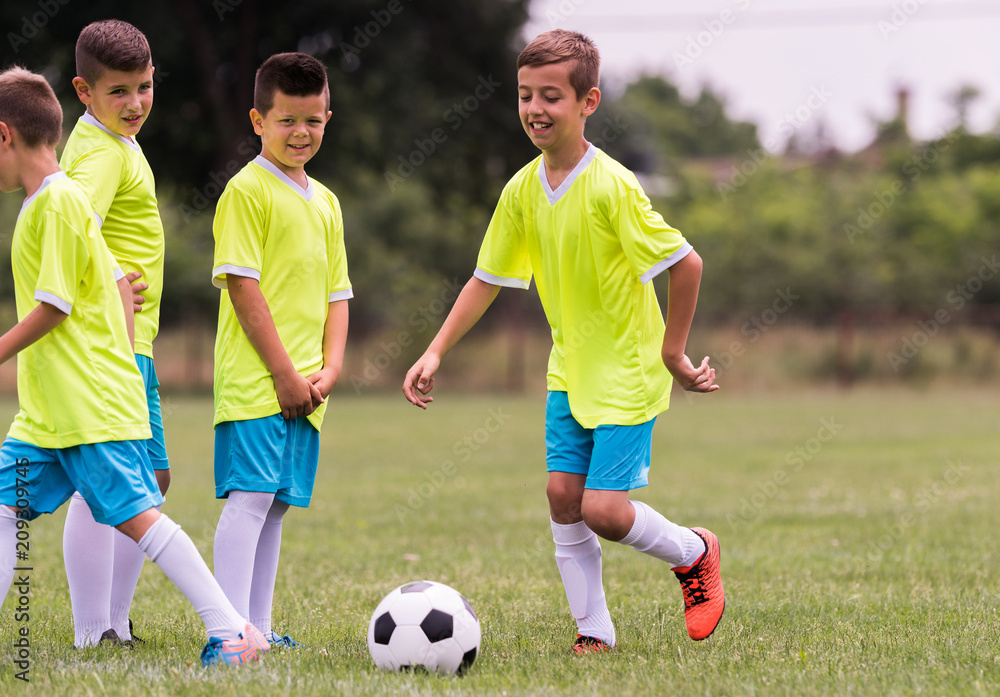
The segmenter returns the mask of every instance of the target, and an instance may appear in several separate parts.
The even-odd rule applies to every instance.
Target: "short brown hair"
[[[62,110],[53,90],[44,77],[16,65],[0,73],[0,119],[15,130],[24,144],[29,148],[44,146],[54,147],[62,137]]]
[[[308,54],[293,52],[273,55],[264,62],[256,73],[254,96],[254,108],[264,116],[274,106],[274,95],[278,91],[290,96],[326,95],[326,109],[329,110],[329,88],[326,68],[322,62]]]
[[[581,99],[592,87],[599,87],[600,55],[593,41],[582,34],[560,29],[556,29],[541,34],[529,43],[518,57],[516,66],[518,70],[523,66],[534,67],[567,61],[576,61],[570,71],[570,84],[574,88],[577,99]]]
[[[151,65],[151,51],[145,35],[133,25],[119,20],[104,20],[89,24],[81,32],[78,38],[75,51],[77,75],[93,86],[106,70],[116,70],[126,72],[131,72],[145,69]]]

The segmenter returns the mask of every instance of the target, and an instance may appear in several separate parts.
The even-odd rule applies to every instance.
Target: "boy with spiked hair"
[[[304,167],[319,149],[330,112],[326,69],[320,61],[303,53],[283,53],[268,58],[257,71],[251,122],[262,143],[261,153],[229,181],[219,201],[214,221],[215,251],[213,282],[222,289],[215,355],[215,461],[216,497],[226,499],[215,537],[214,566],[217,579],[237,609],[250,617],[273,643],[293,647],[297,642],[272,630],[271,617],[283,517],[289,506],[308,507],[318,465],[319,435],[328,396],[340,377],[348,327],[348,301],[353,295],[348,276],[340,205],[333,193],[305,173]]]
[[[135,360],[143,376],[152,437],[144,442],[161,492],[165,494],[170,478],[152,347],[158,328],[163,279],[164,233],[157,205],[153,174],[135,137],[148,117],[153,101],[153,70],[150,47],[143,33],[131,24],[117,20],[101,20],[83,28],[76,43],[76,76],[72,82],[86,111],[76,123],[61,157],[61,168],[84,190],[101,222],[101,234],[118,264],[136,284],[134,327]],[[75,646],[82,647],[103,641],[131,643],[134,639],[129,612],[145,556],[128,537],[96,522],[79,492],[70,501],[64,531],[64,557],[74,617]]]
[[[502,287],[527,288],[533,275],[553,336],[547,379],[549,393],[546,406],[547,490],[557,563],[578,632],[572,653],[583,654],[614,649],[617,640],[603,589],[600,537],[632,547],[667,563],[681,582],[688,634],[697,641],[711,635],[725,608],[717,537],[707,530],[677,526],[646,504],[630,500],[629,491],[647,485],[652,429],[656,415],[667,409],[673,376],[687,391],[710,392],[718,389],[707,357],[696,367],[686,356],[685,347],[696,304],[703,262],[687,241],[654,211],[633,174],[584,139],[584,125],[600,104],[598,50],[586,36],[557,29],[536,37],[516,61],[521,125],[542,154],[518,172],[506,185],[485,237],[475,271],[434,340],[406,375],[402,390],[410,402],[426,410],[441,358],[478,321]],[[665,325],[650,279],[669,269],[669,295]]]
[[[17,370],[20,409],[0,450],[0,603],[13,581],[18,531],[41,513],[52,513],[78,490],[98,522],[116,528],[135,542],[195,606],[211,637],[202,654],[203,663],[246,663],[270,648],[263,635],[237,613],[220,588],[187,534],[157,508],[162,501],[143,441],[151,436],[142,380],[130,346],[132,294],[128,282],[104,243],[88,197],[58,166],[54,147],[61,137],[62,113],[57,99],[45,79],[18,67],[0,73],[0,191],[25,190],[26,197],[14,230],[11,252],[18,323],[0,337],[0,363],[19,355]]]

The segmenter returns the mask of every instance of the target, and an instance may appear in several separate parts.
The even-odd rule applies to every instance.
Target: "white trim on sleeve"
[[[690,243],[686,243],[669,257],[657,263],[641,276],[640,279],[643,284],[647,283],[662,272],[678,262],[692,252],[693,248]]]
[[[230,274],[251,278],[259,282],[261,275],[260,271],[247,267],[243,267],[231,264],[223,264],[213,269],[213,277],[212,282],[215,287],[222,289],[226,289],[227,285],[219,276]]]
[[[489,273],[477,267],[473,275],[480,280],[487,283],[504,287],[523,289],[528,289],[530,285],[530,281],[525,281],[520,279],[498,276]]]
[[[44,302],[53,306],[68,315],[72,313],[72,304],[47,291],[35,290],[34,299],[39,302]]]
[[[352,288],[330,292],[328,303],[352,299],[354,297]]]
[[[119,265],[114,268],[114,278],[116,283],[126,277],[125,273]]]

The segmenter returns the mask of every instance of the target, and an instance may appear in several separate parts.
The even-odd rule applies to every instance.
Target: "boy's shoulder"
[[[88,197],[82,187],[62,170],[48,175],[43,182],[43,186],[25,204],[33,204],[38,208],[44,211],[52,211],[67,215],[78,215],[88,219],[92,216],[92,212]]]
[[[79,234],[85,236],[89,235],[88,229],[92,224],[96,227],[97,221],[85,191],[61,170],[43,179],[43,186],[23,203],[15,230],[30,230],[29,236],[44,235],[49,226],[54,224],[65,230],[74,230]]]
[[[71,174],[74,167],[84,158],[99,158],[102,162],[108,159],[121,162],[123,167],[130,168],[130,152],[144,159],[144,155],[137,143],[129,144],[122,138],[111,133],[92,117],[85,113],[74,125],[60,158],[60,166]]]
[[[641,190],[641,186],[636,176],[633,172],[602,150],[595,147],[596,153],[594,159],[595,168],[597,175],[608,184],[627,190]]]

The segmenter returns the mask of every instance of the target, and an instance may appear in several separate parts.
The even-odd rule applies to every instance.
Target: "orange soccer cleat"
[[[706,551],[692,567],[676,567],[672,569],[680,582],[685,604],[685,619],[689,636],[695,640],[703,640],[712,634],[722,617],[725,607],[725,597],[720,570],[720,548],[717,536],[704,528],[691,528],[705,542]]]
[[[615,648],[609,645],[601,639],[578,634],[575,642],[571,648],[570,653],[576,655],[583,655],[611,651]]]

